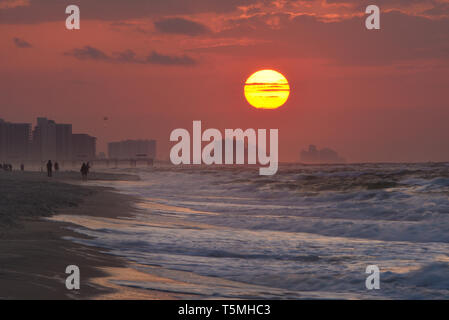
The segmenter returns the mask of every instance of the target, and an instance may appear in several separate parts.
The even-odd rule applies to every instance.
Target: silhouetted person
[[[87,175],[89,173],[90,165],[90,164],[88,161],[86,164]]]
[[[55,162],[54,166],[55,172],[58,172],[59,170],[59,166],[58,162]]]
[[[47,171],[48,177],[52,177],[52,168],[53,166],[51,161],[50,159],[47,163]]]
[[[83,181],[87,180],[88,168],[88,167],[84,161],[81,167],[80,171],[82,175],[82,179]]]
[[[24,171],[24,165],[23,162],[20,166],[21,171]]]

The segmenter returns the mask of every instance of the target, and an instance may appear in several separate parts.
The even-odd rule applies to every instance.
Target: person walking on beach
[[[59,166],[58,162],[55,162],[54,166],[55,172],[58,172],[59,170]]]
[[[52,177],[52,168],[53,166],[51,161],[50,159],[47,163],[47,173],[48,177]]]
[[[23,162],[20,166],[21,171],[24,171],[24,165]]]
[[[82,175],[82,179],[83,181],[87,180],[88,168],[88,167],[84,161],[81,167],[80,171]]]

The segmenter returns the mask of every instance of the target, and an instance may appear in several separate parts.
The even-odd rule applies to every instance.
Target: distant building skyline
[[[13,123],[0,119],[0,162],[22,162],[29,161],[40,162],[49,160],[58,161],[83,160],[91,160],[96,158],[96,138],[86,134],[80,133],[72,134],[72,124],[67,124],[57,123],[53,120],[43,117],[38,117],[33,131],[31,123]]]
[[[345,163],[347,160],[342,157],[335,151],[329,148],[318,149],[315,145],[309,145],[308,150],[302,150],[300,153],[300,161],[307,163],[322,163],[320,164],[329,163]]]
[[[31,123],[15,123],[6,121],[0,118],[0,162],[41,162],[50,160],[55,161],[87,161],[97,159],[106,159],[105,153],[101,152],[97,156],[97,138],[86,133],[72,133],[73,124],[63,123],[58,123],[54,120],[44,117],[37,117],[34,129]],[[108,157],[116,159],[141,158],[156,159],[156,140],[148,139],[139,139],[131,140],[129,139],[120,141],[108,143]]]
[[[108,157],[111,159],[128,159],[145,158],[156,159],[156,140],[126,140],[108,143]]]

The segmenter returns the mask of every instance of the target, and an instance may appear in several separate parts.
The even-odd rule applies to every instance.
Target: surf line
[[[225,129],[224,140],[221,133],[218,129],[210,128],[202,132],[202,128],[201,121],[193,121],[193,135],[192,139],[188,130],[182,128],[174,129],[170,135],[170,141],[177,142],[170,150],[170,159],[173,165],[186,164],[204,164],[209,165],[216,164],[218,165],[223,164],[223,142],[224,144],[224,164],[228,165],[237,164],[245,164],[245,149],[247,149],[247,164],[259,164],[263,166],[259,168],[259,175],[275,175],[278,169],[278,129],[269,129],[269,154],[267,154],[267,129],[255,129],[248,128],[244,131],[241,129]],[[209,143],[202,148],[202,142],[209,142]],[[245,138],[247,142],[247,148],[245,148]],[[191,155],[191,144],[192,146],[192,158]],[[235,152],[235,164],[234,161],[234,150]]]

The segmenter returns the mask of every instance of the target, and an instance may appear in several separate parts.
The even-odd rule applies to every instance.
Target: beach
[[[79,172],[57,172],[53,178],[46,177],[44,173],[32,172],[0,172],[0,251],[0,299],[106,299],[110,297],[166,299],[171,297],[165,293],[150,292],[140,295],[137,291],[127,292],[113,287],[109,282],[104,280],[113,278],[114,273],[129,272],[126,262],[122,259],[102,252],[99,248],[83,245],[64,239],[76,235],[70,228],[70,224],[46,219],[57,213],[68,215],[86,215],[102,217],[123,217],[131,215],[134,209],[132,205],[135,199],[131,196],[115,193],[110,188],[85,186],[80,183]],[[81,290],[68,290],[65,286],[65,270],[68,265],[75,265],[80,268],[81,280]],[[124,180],[135,179],[137,177],[126,175],[92,174],[90,178],[104,181],[120,179]]]

